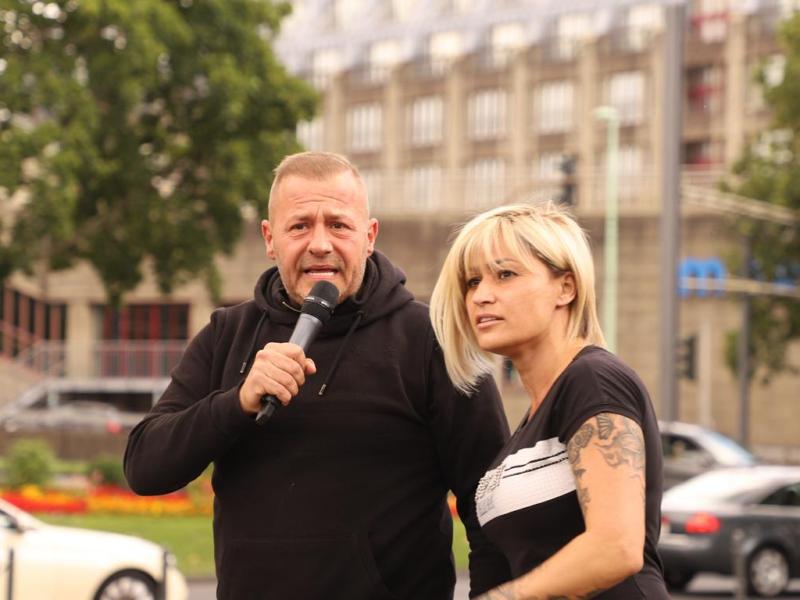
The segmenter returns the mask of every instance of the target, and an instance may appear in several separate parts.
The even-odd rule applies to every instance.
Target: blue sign
[[[702,297],[710,295],[722,295],[723,291],[718,289],[711,281],[724,281],[727,276],[727,271],[722,261],[718,257],[702,258],[687,257],[681,262],[678,275],[679,279],[679,296],[686,297],[693,293]],[[683,279],[687,277],[695,278],[699,281],[697,287],[689,288],[683,286]]]

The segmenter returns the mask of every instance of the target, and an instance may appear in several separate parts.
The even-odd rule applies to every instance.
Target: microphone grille
[[[327,281],[318,281],[312,288],[309,293],[304,299],[303,305],[301,311],[303,313],[310,314],[325,323],[330,317],[336,305],[339,295],[339,290],[335,285]]]

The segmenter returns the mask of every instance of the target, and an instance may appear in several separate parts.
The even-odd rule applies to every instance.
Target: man
[[[213,461],[215,556],[219,598],[331,599],[364,600],[398,598],[419,600],[452,598],[455,578],[451,555],[452,524],[446,501],[447,489],[453,490],[470,539],[471,594],[477,595],[510,578],[507,562],[483,537],[476,520],[473,498],[476,483],[509,435],[495,385],[487,380],[469,397],[458,393],[451,385],[424,306],[404,288],[405,276],[374,248],[379,223],[369,217],[365,186],[356,169],[342,156],[325,153],[303,153],[286,157],[277,168],[270,196],[269,220],[261,222],[267,253],[277,264],[259,277],[254,300],[214,312],[208,325],[194,338],[172,375],[172,382],[149,415],[131,432],[125,457],[125,472],[133,491],[156,495],[178,489],[194,479]],[[300,347],[288,342],[304,297],[318,280],[328,280],[340,290],[339,304],[306,355]],[[272,394],[283,404],[262,428],[254,422],[262,396]]]

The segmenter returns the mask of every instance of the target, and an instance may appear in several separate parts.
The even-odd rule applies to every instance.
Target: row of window
[[[543,134],[568,133],[574,129],[576,118],[576,84],[569,80],[559,80],[541,83],[535,91],[533,112],[535,129]],[[467,97],[467,136],[474,141],[494,140],[505,136],[509,128],[508,93],[502,88],[476,90]],[[443,140],[446,115],[443,98],[437,94],[412,98],[406,106],[406,140],[411,147],[435,146]],[[379,101],[351,106],[345,116],[347,152],[367,152],[379,150],[383,144],[383,106]],[[633,125],[643,122],[645,102],[645,79],[640,71],[616,73],[606,81],[604,93],[605,102],[617,108],[622,124]],[[324,132],[321,117],[311,121],[298,124],[297,137],[307,149],[322,149],[324,145]]]
[[[392,0],[388,3],[371,0],[332,0],[327,22],[336,30],[347,32],[362,27],[365,20],[375,23],[390,21],[401,23],[417,19],[431,21],[447,19],[441,12],[448,2],[456,12],[469,13],[477,8],[476,3],[469,0],[443,0],[434,4],[417,0]],[[567,12],[546,25],[547,34],[542,41],[551,57],[563,60],[573,59],[585,41],[596,37],[598,30],[605,27],[597,21],[603,17],[596,12]],[[623,46],[632,51],[643,51],[654,36],[664,28],[663,9],[656,4],[638,3],[619,10],[613,25],[615,35],[624,34]],[[727,35],[730,16],[730,0],[698,0],[691,4],[691,28],[705,44],[720,42]],[[527,47],[533,42],[529,20],[497,22],[488,27],[486,38],[487,54],[503,56]],[[473,31],[445,28],[428,34],[423,44],[425,53],[431,61],[452,60],[462,55],[470,45],[469,38]],[[408,55],[408,41],[400,37],[374,41],[365,50],[369,68],[387,68],[402,62]],[[326,22],[324,9],[320,14],[319,3],[315,1],[316,11],[303,0],[295,0],[293,15],[285,25],[285,33],[288,38],[309,36],[309,28]],[[336,48],[322,48],[313,53],[311,61],[315,73],[329,76],[341,67],[343,50]],[[785,0],[788,9],[791,0]]]
[[[61,341],[65,339],[66,329],[66,306],[59,303],[44,302],[6,286],[0,286],[0,355],[15,356],[33,346],[37,341],[44,340]]]
[[[0,287],[0,355],[14,356],[42,341],[65,341],[67,328],[67,308],[65,304],[44,302],[8,287]],[[93,312],[97,337],[104,340],[186,340],[189,335],[189,306],[185,304],[158,304],[133,304],[117,309],[101,305],[93,306]]]
[[[422,163],[410,167],[403,172],[399,183],[386,181],[380,169],[361,169],[372,207],[379,210],[388,206],[391,201],[386,195],[387,190],[400,190],[404,210],[435,210],[440,207],[445,194],[445,188],[455,184],[463,185],[462,197],[465,208],[481,208],[503,202],[513,186],[509,186],[506,162],[499,158],[484,158],[469,163],[464,170],[454,175],[436,163]],[[635,145],[621,145],[618,157],[618,169],[620,180],[620,195],[636,190],[636,182],[642,175],[646,162],[641,148]],[[531,167],[531,179],[546,185],[559,185],[563,176],[561,171],[564,155],[560,152],[547,152],[539,155]],[[598,168],[602,171],[605,157],[601,156]]]

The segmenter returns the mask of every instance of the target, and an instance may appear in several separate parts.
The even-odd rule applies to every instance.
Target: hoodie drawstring
[[[343,352],[352,334],[355,330],[362,319],[364,314],[363,311],[358,311],[342,342],[337,350],[337,352],[320,389],[319,388],[318,395],[320,396],[324,395],[328,385],[334,375]]]
[[[250,348],[240,369],[239,373],[244,375],[248,364],[251,360],[254,354],[261,329],[264,321],[267,316],[267,311],[263,311],[258,321],[251,343]]]

